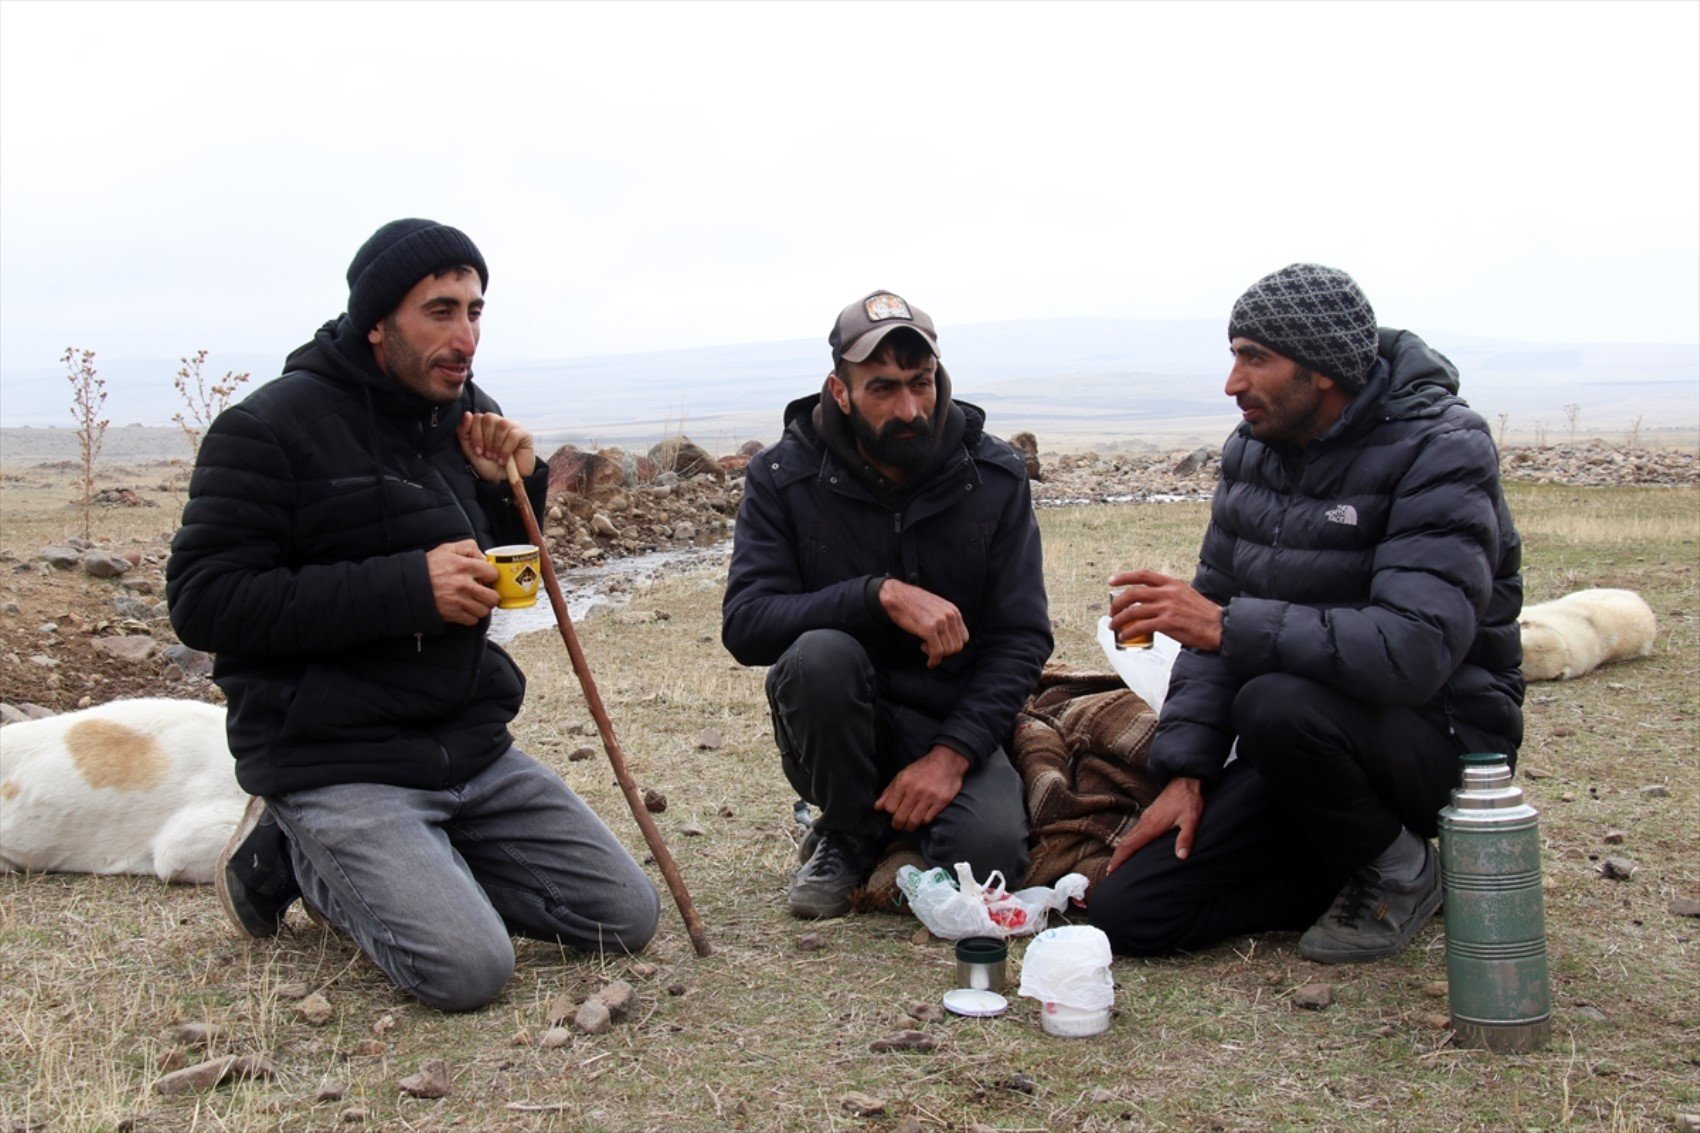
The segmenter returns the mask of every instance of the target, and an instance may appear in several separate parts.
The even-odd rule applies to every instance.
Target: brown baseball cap
[[[939,357],[936,329],[930,317],[895,294],[883,290],[874,292],[843,309],[827,339],[835,354],[850,362],[861,363],[872,355],[882,340],[894,330],[906,327],[917,331],[927,343],[935,357]]]

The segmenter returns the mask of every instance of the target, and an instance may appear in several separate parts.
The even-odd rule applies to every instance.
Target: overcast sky
[[[1346,268],[1365,286],[1383,322],[1420,331],[1548,341],[1700,342],[1700,3],[1046,4],[47,3],[6,0],[0,7],[0,367],[51,367],[70,343],[110,357],[177,356],[197,349],[281,356],[346,304],[344,273],[355,248],[383,221],[412,214],[460,226],[482,249],[492,271],[480,372],[509,361],[824,336],[838,308],[877,287],[897,290],[949,325],[1034,317],[1223,318],[1243,287],[1284,263],[1309,259]]]

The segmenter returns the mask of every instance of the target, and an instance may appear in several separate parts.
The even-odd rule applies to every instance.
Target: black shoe
[[[289,906],[302,895],[293,873],[286,837],[265,804],[263,797],[251,797],[238,826],[215,862],[214,884],[227,918],[245,935],[256,938],[273,936],[279,929]]]
[[[1363,868],[1349,880],[1328,911],[1303,934],[1298,945],[1299,955],[1319,963],[1364,963],[1392,956],[1404,950],[1441,904],[1442,890],[1438,858],[1432,847],[1425,842],[1423,869],[1413,881],[1396,883],[1370,867]]]
[[[880,848],[850,834],[833,831],[821,831],[817,828],[810,833],[813,843],[806,861],[794,874],[788,892],[789,909],[793,915],[802,918],[823,918],[841,916],[850,910],[850,894],[865,878]]]

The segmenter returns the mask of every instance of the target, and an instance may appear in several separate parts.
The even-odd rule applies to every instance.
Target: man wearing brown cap
[[[970,864],[981,879],[996,869],[1012,888],[1026,871],[1026,827],[1021,782],[1005,751],[1015,717],[1052,649],[1039,538],[1022,459],[1008,444],[985,433],[982,410],[952,397],[932,319],[894,293],[877,291],[843,309],[829,336],[833,366],[821,393],[794,400],[785,410],[783,438],[750,460],[723,607],[723,643],[742,664],[771,666],[765,682],[784,774],[803,799],[819,808],[788,891],[789,908],[798,917],[840,916],[884,848],[895,839],[913,843],[928,866]]]
[[[1431,839],[1467,752],[1516,753],[1521,738],[1520,543],[1500,488],[1497,455],[1486,424],[1458,398],[1458,371],[1413,334],[1379,327],[1366,297],[1344,271],[1297,263],[1259,280],[1235,303],[1228,331],[1234,360],[1225,391],[1242,409],[1243,422],[1224,447],[1220,478],[1193,583],[1140,569],[1113,576],[1112,624],[1123,636],[1160,631],[1181,642],[1149,764],[1168,784],[1113,854],[1110,873],[1090,897],[1089,914],[1120,952],[1136,954],[1198,949],[1242,932],[1303,928],[1298,952],[1317,963],[1364,962],[1396,954],[1409,944],[1440,903],[1440,877]]]
[[[548,476],[529,435],[472,382],[489,272],[476,246],[456,228],[410,218],[384,225],[359,249],[348,271],[348,308],[287,359],[286,372],[219,416],[204,438],[167,571],[172,622],[184,643],[217,653],[213,677],[229,699],[227,729],[238,781],[254,798],[214,877],[227,917],[248,936],[273,935],[297,897],[351,937],[400,988],[445,1011],[472,1009],[496,997],[514,968],[511,932],[594,951],[641,950],[655,931],[659,908],[655,886],[592,811],[553,773],[515,746],[507,727],[521,706],[525,678],[486,634],[498,596],[482,549],[526,538],[504,472],[512,457],[538,510]]]

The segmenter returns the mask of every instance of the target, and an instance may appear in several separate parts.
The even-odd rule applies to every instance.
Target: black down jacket
[[[870,654],[882,696],[942,722],[932,737],[908,737],[924,746],[903,755],[916,759],[932,744],[946,744],[977,765],[1009,739],[1016,713],[1032,690],[1053,643],[1043,580],[1041,545],[1022,459],[1006,442],[983,433],[984,413],[971,404],[950,401],[943,371],[934,464],[909,491],[897,496],[872,489],[822,438],[812,418],[820,395],[797,399],[786,408],[784,437],[749,461],[723,609],[723,643],[745,665],[771,665],[806,630],[831,627],[852,634]],[[928,670],[918,640],[891,624],[877,600],[877,584],[889,575],[952,601],[961,611],[971,639],[964,650]]]
[[[1232,740],[1229,709],[1241,684],[1273,671],[1307,677],[1373,704],[1417,708],[1467,751],[1497,751],[1515,758],[1522,734],[1520,542],[1500,487],[1497,454],[1486,424],[1457,397],[1457,369],[1412,333],[1381,329],[1378,362],[1367,385],[1328,431],[1303,448],[1265,445],[1242,425],[1226,444],[1194,587],[1224,607],[1221,652],[1183,651],[1176,663],[1149,762],[1162,777],[1205,777],[1222,768]]]
[[[469,383],[457,404],[435,408],[377,370],[362,342],[349,345],[345,321],[329,323],[287,361],[287,372],[218,416],[203,441],[167,569],[171,622],[185,644],[216,653],[214,679],[228,697],[227,729],[239,783],[249,793],[264,796],[353,781],[438,789],[464,782],[511,746],[507,726],[521,705],[525,680],[506,653],[486,641],[487,619],[474,627],[446,625],[437,614],[424,554],[441,543],[472,538],[482,547],[526,540],[507,485],[484,483],[467,466],[453,432],[465,411],[498,412],[497,404]],[[535,507],[541,507],[548,471],[541,461],[526,487]]]

